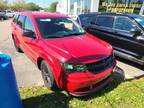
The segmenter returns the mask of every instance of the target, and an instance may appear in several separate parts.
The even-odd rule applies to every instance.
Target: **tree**
[[[7,1],[5,0],[0,0],[0,10],[4,10],[8,9]]]
[[[34,11],[38,11],[43,8],[41,8],[41,7],[36,4],[32,2],[30,3],[28,3],[27,6],[27,10]]]
[[[51,3],[49,8],[47,10],[51,12],[56,12],[56,9],[58,2],[55,2]]]
[[[14,2],[13,3],[11,7],[12,10],[19,11],[23,11],[27,9],[27,6],[24,0],[18,0]]]

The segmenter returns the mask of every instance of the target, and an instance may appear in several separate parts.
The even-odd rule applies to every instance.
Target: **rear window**
[[[84,16],[80,16],[81,24],[85,26],[86,25],[90,24],[90,22],[96,18],[96,15],[82,15]]]
[[[113,26],[114,18],[110,16],[98,16],[96,21],[96,25],[104,27],[107,27],[112,28]]]

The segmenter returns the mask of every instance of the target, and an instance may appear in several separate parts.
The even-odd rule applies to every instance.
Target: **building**
[[[100,0],[62,0],[58,3],[57,8],[57,12],[59,12],[65,14],[76,15],[81,13],[96,12],[98,11],[99,1]]]
[[[143,14],[144,8],[144,0],[60,0],[60,1],[57,6],[57,12],[65,14],[74,15],[81,14],[81,13],[98,12],[114,12],[125,13],[123,12],[130,13],[135,13],[139,14],[139,13]]]

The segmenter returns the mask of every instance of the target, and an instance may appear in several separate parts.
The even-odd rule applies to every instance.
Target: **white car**
[[[12,18],[15,14],[14,12],[10,11],[6,11],[6,15],[8,18]]]

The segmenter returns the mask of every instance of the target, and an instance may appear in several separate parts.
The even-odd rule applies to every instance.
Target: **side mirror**
[[[23,32],[23,36],[31,38],[35,38],[35,33],[31,30],[24,30]]]
[[[136,28],[132,28],[130,31],[134,36],[138,36],[142,34],[140,29]]]

